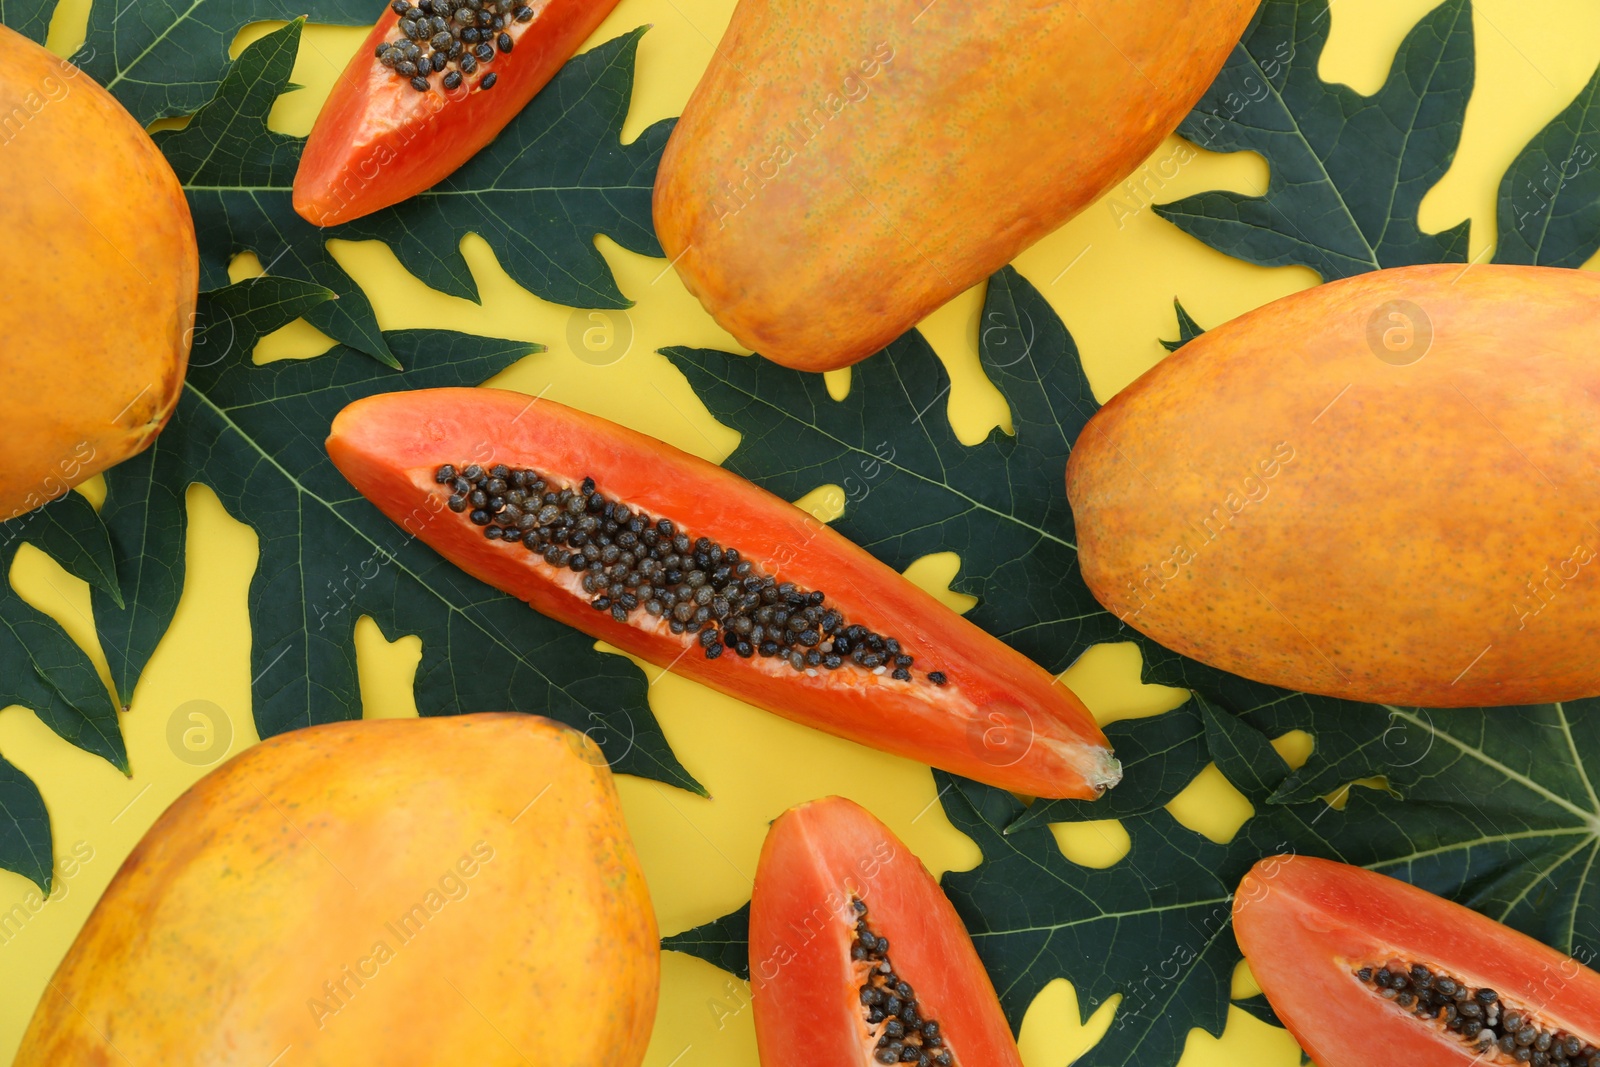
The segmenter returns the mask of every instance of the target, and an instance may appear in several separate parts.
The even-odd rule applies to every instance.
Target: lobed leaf
[[[1600,68],[1570,105],[1559,114],[1526,146],[1502,178],[1498,201],[1499,233],[1494,262],[1579,268],[1600,249]]]
[[[250,45],[227,71],[215,93],[184,129],[159,133],[155,137],[185,187],[201,241],[202,288],[226,286],[228,265],[239,252],[254,251],[272,275],[327,289],[336,298],[305,308],[304,317],[335,339],[395,366],[368,299],[327,250],[328,240],[383,240],[407,268],[432,287],[472,300],[478,293],[458,245],[469,232],[487,237],[512,279],[545,299],[572,306],[630,307],[593,242],[599,233],[640,254],[661,255],[650,221],[651,187],[671,122],[656,123],[631,144],[621,144],[621,131],[629,106],[640,28],[573,59],[493,143],[438,186],[401,204],[344,225],[321,230],[293,212],[292,188],[304,141],[268,129],[269,112],[288,84],[304,23],[298,20]],[[426,150],[426,140],[404,150]]]
[[[1272,173],[1263,197],[1213,190],[1156,207],[1158,214],[1225,254],[1260,265],[1306,265],[1328,281],[1386,267],[1420,263],[1467,261],[1468,222],[1432,235],[1421,230],[1418,215],[1422,199],[1453,162],[1474,80],[1473,25],[1469,0],[1447,0],[1425,16],[1402,43],[1385,86],[1372,98],[1321,80],[1316,67],[1329,33],[1329,0],[1265,0],[1256,23],[1178,132],[1213,152],[1257,151],[1265,157]]]

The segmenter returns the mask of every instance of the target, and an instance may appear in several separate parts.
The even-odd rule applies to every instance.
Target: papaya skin
[[[1600,366],[1592,356],[1600,328],[1600,275],[1536,267],[1428,265],[1371,273],[1297,293],[1212,330],[1173,354],[1107,403],[1086,426],[1068,465],[1067,478],[1084,578],[1100,602],[1130,625],[1175,651],[1260,682],[1353,700],[1430,707],[1491,706],[1558,701],[1600,694],[1600,664],[1592,652],[1600,632],[1600,497],[1591,474],[1600,460]]]
[[[1506,1005],[1535,1011],[1541,1025],[1595,1041],[1600,1011],[1600,975],[1570,957],[1478,913],[1399,880],[1358,867],[1305,856],[1280,855],[1261,860],[1243,879],[1233,901],[1234,928],[1252,973],[1283,1023],[1318,1067],[1369,1067],[1373,1064],[1402,1063],[1425,1067],[1451,1067],[1512,1062],[1510,1055],[1480,1056],[1438,1024],[1414,1018],[1360,982],[1354,972],[1365,966],[1386,966],[1392,960],[1421,964],[1472,987],[1494,989]]]
[[[517,713],[347,722],[289,732],[250,748],[200,780],[162,815],[123,864],[51,981],[24,1037],[17,1067],[140,1064],[263,1067],[292,1047],[285,1064],[432,1067],[442,1064],[638,1067],[648,1042],[657,1001],[659,950],[654,916],[604,757],[585,736],[549,720]]]
[[[990,979],[954,907],[916,855],[882,822],[851,800],[834,796],[799,805],[775,820],[763,844],[752,894],[750,921],[751,984],[756,1038],[762,1067],[878,1067],[873,1054],[883,1027],[869,1025],[859,997],[862,965],[850,958],[855,921],[851,898],[863,900],[872,931],[890,942],[889,959],[939,1026],[956,1065],[1022,1067],[1022,1061]]]
[[[5,359],[0,362],[0,424],[6,428],[0,473],[0,519],[14,518],[147,447],[169,418],[183,386],[198,284],[198,255],[193,224],[180,183],[148,135],[113,97],[77,68],[9,29],[0,27],[0,43],[7,58],[0,74],[0,173],[9,191],[0,206],[0,220],[13,252],[0,267],[0,335],[5,337]]]
[[[743,0],[665,148],[654,195],[655,230],[685,284],[724,328],[745,345],[782,365],[821,372],[864,359],[1094,202],[1156,150],[1211,83],[1254,14],[1256,0],[1075,0],[1071,3],[974,3],[969,0]]]
[[[535,610],[642,659],[805,725],[1030,796],[1096,798],[1121,779],[1121,768],[1089,710],[1048,672],[938,602],[898,573],[815,518],[725,469],[620,425],[554,402],[504,390],[479,388],[414,390],[363,397],[335,417],[327,443],[330,458],[346,479],[392,520],[469,574],[528,603]],[[579,576],[520,546],[486,539],[482,529],[447,508],[448,491],[434,477],[443,462],[535,468],[566,486],[593,476],[600,491],[653,516],[671,519],[690,537],[705,536],[736,549],[780,580],[824,592],[844,617],[906,641],[905,649],[921,657],[911,682],[863,670],[797,672],[779,658],[705,657],[694,633],[673,634],[665,621],[637,611],[624,622],[594,608]],[[923,672],[938,668],[947,674],[946,685],[935,685]]]

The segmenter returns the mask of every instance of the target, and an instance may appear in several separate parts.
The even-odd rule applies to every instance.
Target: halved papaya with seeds
[[[849,799],[831,797],[794,807],[775,820],[763,845],[752,893],[749,945],[754,1021],[761,1067],[855,1067],[899,1063],[928,1067],[1021,1067],[1021,1059],[991,983],[955,910],[921,862],[883,823]]]
[[[1260,861],[1242,881],[1233,906],[1236,934],[1254,975],[1278,1016],[1319,1067],[1367,1067],[1381,1062],[1433,1067],[1475,1064],[1530,1064],[1534,1067],[1600,1067],[1600,975],[1570,957],[1478,913],[1403,882],[1359,867],[1301,856],[1277,856]]]
[[[1118,781],[1121,770],[1098,726],[1078,699],[1040,667],[970,623],[810,515],[716,465],[606,420],[519,393],[487,389],[435,389],[380,395],[356,401],[334,419],[328,453],[347,479],[383,512],[473,576],[526,601],[535,609],[650,662],[798,722],[998,786],[1035,796],[1093,798]]]

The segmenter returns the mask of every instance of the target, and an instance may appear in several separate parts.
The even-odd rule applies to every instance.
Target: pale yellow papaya
[[[686,285],[738,341],[781,364],[811,371],[844,367],[871,354],[1092,203],[1142,163],[1173,130],[1215,77],[1258,6],[1249,0],[740,0],[721,43],[669,140],[658,174],[653,207],[657,234]]]
[[[0,353],[0,521],[30,510],[147,447],[165,424],[181,392],[190,347],[199,271],[195,232],[183,190],[171,168],[143,128],[112,96],[81,71],[6,27],[0,29],[0,177],[7,191],[0,199],[0,223],[11,251],[0,264]]]
[[[1173,650],[1260,682],[1354,700],[1435,707],[1534,703],[1600,695],[1600,361],[1600,274],[1573,270],[1487,265],[1429,265],[1370,273],[1294,294],[1210,331],[1170,356],[1107,403],[1086,426],[1068,464],[1067,482],[1084,578],[1099,601],[1133,627]]]
[[[657,1001],[659,958],[656,923],[605,759],[583,734],[526,714],[342,722],[284,734],[247,750],[201,780],[163,814],[123,864],[47,988],[23,1041],[16,1067],[144,1064],[245,1067],[300,1065],[637,1067],[645,1053]]]

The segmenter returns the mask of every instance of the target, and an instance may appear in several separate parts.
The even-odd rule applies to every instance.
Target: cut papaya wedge
[[[615,0],[394,0],[345,69],[314,123],[295,178],[292,201],[296,212],[316,226],[330,226],[356,219],[414,196],[440,182],[489,143],[542,89],[617,4]]]
[[[1319,1067],[1362,1067],[1390,1063],[1429,1067],[1495,1063],[1600,1067],[1600,976],[1576,960],[1480,914],[1401,881],[1357,867],[1301,856],[1276,856],[1261,861],[1243,878],[1233,904],[1236,933],[1254,976],[1281,1020]]]
[[[350,404],[334,421],[327,451],[346,478],[384,513],[467,572],[544,613],[631,654],[795,721],[1017,792],[1048,797],[1095,798],[1121,777],[1103,734],[1079,700],[1036,664],[979,629],[810,515],[725,470],[632,430],[546,400],[492,389],[436,389],[373,396]]]
[[[791,808],[774,822],[763,845],[752,894],[749,945],[754,1021],[761,1067],[853,1067],[897,1063],[931,1067],[1021,1067],[1021,1059],[991,983],[954,908],[916,856],[881,822],[849,799],[832,797]]]

